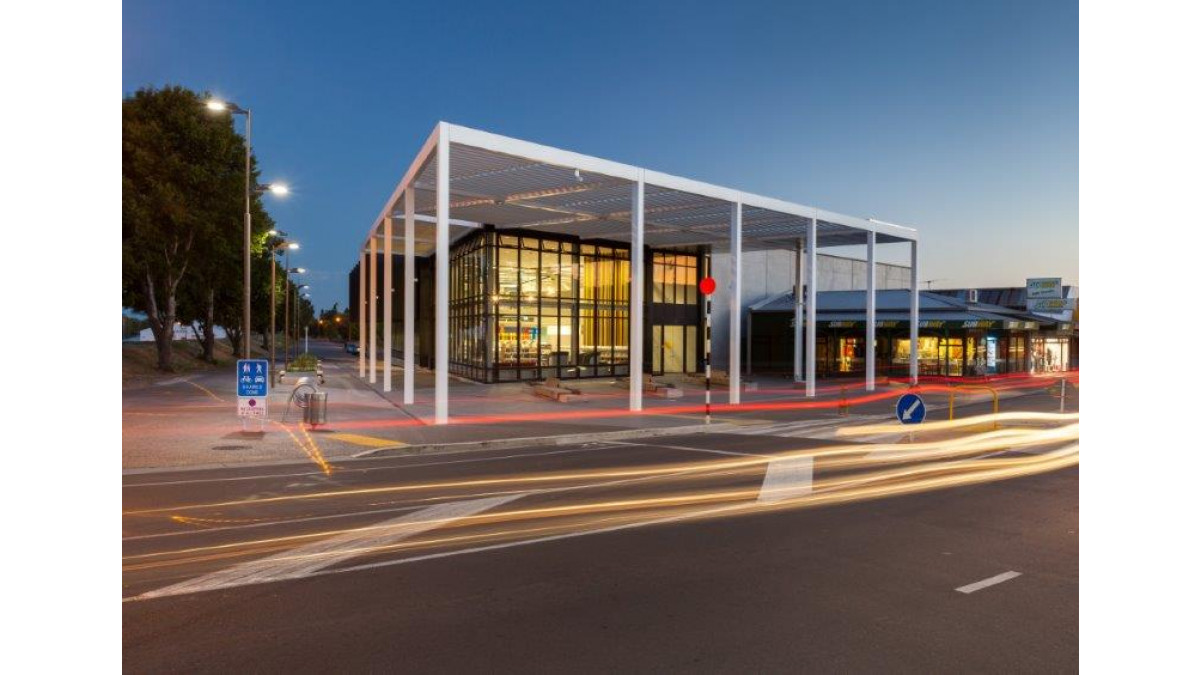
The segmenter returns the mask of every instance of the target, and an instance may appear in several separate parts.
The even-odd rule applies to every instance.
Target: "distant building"
[[[919,374],[950,377],[1065,371],[1079,368],[1078,287],[1062,285],[1059,299],[1070,302],[1029,302],[1025,287],[920,291],[918,350]],[[863,376],[868,351],[865,338],[866,291],[820,290],[817,299],[817,372],[819,377]],[[788,290],[751,306],[745,323],[749,334],[743,342],[750,348],[744,359],[751,373],[788,373],[793,369],[794,323],[794,297]],[[876,373],[904,379],[911,349],[908,316],[911,295],[908,288],[877,291],[876,338],[875,345]],[[1030,307],[1044,307],[1055,311],[1033,312]]]

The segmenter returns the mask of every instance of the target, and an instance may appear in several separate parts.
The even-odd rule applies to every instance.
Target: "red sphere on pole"
[[[704,295],[711,295],[716,289],[716,281],[711,277],[706,277],[699,282],[699,290]]]

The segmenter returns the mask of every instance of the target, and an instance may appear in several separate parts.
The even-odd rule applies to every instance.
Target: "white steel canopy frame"
[[[797,240],[807,242],[805,275],[810,282],[805,315],[808,324],[814,321],[816,229],[820,246],[867,245],[874,263],[875,244],[910,243],[915,260],[918,237],[917,230],[881,221],[850,216],[439,121],[372,224],[361,249],[370,250],[390,234],[402,243],[405,256],[405,403],[412,403],[412,342],[410,337],[412,257],[435,255],[434,422],[448,423],[448,250],[455,240],[486,224],[496,229],[555,233],[662,249],[702,246],[732,254],[732,279],[717,281],[731,309],[730,403],[740,402],[740,267],[744,251],[795,249]],[[642,409],[640,346],[631,343],[629,409]],[[815,395],[814,326],[806,325],[805,376],[807,394]],[[631,292],[631,333],[641,333],[642,292]],[[403,235],[392,234],[389,221],[404,218]],[[914,343],[911,366],[912,382],[916,381],[916,351]],[[644,270],[630,270],[633,281],[644,279]],[[873,372],[868,374],[868,387],[874,387]],[[640,246],[630,261],[642,258]],[[918,322],[913,302],[912,326]],[[374,381],[373,363],[368,376]]]

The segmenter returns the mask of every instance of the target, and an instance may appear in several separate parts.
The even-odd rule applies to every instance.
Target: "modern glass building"
[[[359,375],[391,391],[393,367],[378,368],[379,355],[399,350],[403,366],[427,365],[434,372],[434,423],[448,422],[450,375],[487,383],[556,378],[628,377],[630,411],[641,411],[644,374],[696,372],[703,368],[702,301],[697,286],[719,254],[723,271],[711,300],[729,309],[724,327],[729,403],[741,403],[743,251],[781,251],[795,259],[796,284],[816,288],[818,247],[864,246],[868,259],[867,293],[874,297],[876,244],[900,244],[911,250],[911,283],[917,280],[917,230],[811,207],[441,122],[436,126],[371,225],[360,250],[357,292],[352,292],[361,337]],[[795,303],[795,319],[805,316],[805,345],[794,349],[793,374],[806,382],[806,395],[815,397],[815,303]],[[414,401],[414,367],[402,368],[405,405]],[[869,366],[865,375],[868,390],[874,388],[874,372]],[[910,364],[911,379],[918,377],[915,357]]]
[[[450,250],[450,373],[484,383],[530,380],[617,377],[629,375],[630,254],[627,243],[598,241],[582,242],[576,238],[535,233],[508,234],[486,226],[455,243]],[[649,330],[644,339],[643,371],[652,374],[695,373],[703,370],[701,298],[697,286],[709,257],[700,249],[692,251],[647,251],[643,319]],[[427,366],[433,362],[432,341],[418,327],[415,350],[418,363]],[[432,315],[432,299],[417,295],[416,316]],[[351,305],[356,305],[357,267],[351,275]],[[430,278],[431,266],[417,264],[417,279]],[[403,258],[393,255],[394,275],[402,278]],[[394,295],[393,314],[404,311],[399,293]],[[403,345],[403,333],[393,327],[393,345]]]

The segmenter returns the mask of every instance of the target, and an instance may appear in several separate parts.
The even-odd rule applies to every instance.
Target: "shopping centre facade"
[[[788,282],[798,288],[818,288],[819,247],[864,246],[867,337],[873,339],[878,245],[898,244],[909,249],[908,287],[917,285],[917,230],[827,211],[440,122],[370,227],[352,278],[352,302],[360,330],[360,376],[374,382],[381,374],[385,391],[392,389],[392,368],[377,368],[382,355],[397,355],[401,364],[427,363],[434,372],[435,422],[449,419],[448,384],[450,374],[486,383],[559,378],[629,377],[629,409],[642,409],[642,374],[703,371],[705,350],[704,299],[697,289],[700,278],[716,277],[714,340],[714,363],[728,371],[730,404],[740,403],[743,344],[743,279],[756,273],[746,269],[748,258],[768,256],[790,260]],[[805,327],[803,339],[792,341],[792,375],[815,397],[817,304],[792,297],[792,321]],[[414,368],[403,368],[404,403],[412,403]],[[862,372],[868,389],[876,387],[874,363]],[[918,307],[915,298],[908,308],[915,341]],[[906,378],[916,382],[919,363],[913,354]]]

